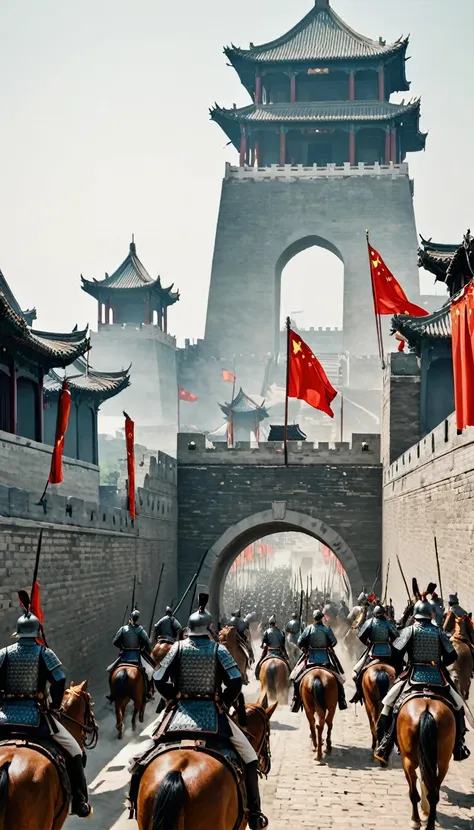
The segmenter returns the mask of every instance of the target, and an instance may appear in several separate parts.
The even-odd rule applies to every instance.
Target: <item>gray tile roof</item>
[[[397,331],[405,337],[410,345],[414,344],[423,338],[438,339],[451,339],[451,319],[450,302],[448,301],[438,310],[430,315],[419,317],[415,317],[404,315],[395,315],[392,319],[392,327],[394,331]]]
[[[34,308],[23,311],[20,306],[9,285],[2,272],[0,270],[0,291],[2,291],[11,307],[20,317],[24,318],[28,325],[31,325],[36,318],[36,309]]]
[[[269,416],[264,406],[264,402],[259,405],[245,393],[241,387],[239,391],[231,403],[227,403],[220,406],[225,415],[229,416],[230,410],[234,413],[243,414],[255,413],[261,420]]]
[[[217,106],[209,112],[214,120],[223,119],[234,120],[240,123],[268,122],[293,123],[376,121],[385,121],[408,114],[419,112],[421,100],[417,99],[406,104],[394,104],[384,101],[350,102],[304,102],[261,105],[253,104],[242,108],[226,109]]]
[[[67,380],[70,390],[92,396],[98,401],[102,401],[112,398],[130,385],[129,368],[118,372],[99,372],[88,366],[84,360],[78,359],[72,365],[72,374],[68,374]],[[62,386],[62,379],[53,368],[44,379],[44,390],[46,398],[58,394]]]
[[[252,46],[247,50],[232,47],[225,50],[229,57],[233,55],[256,62],[329,60],[344,59],[359,59],[386,56],[406,48],[407,40],[400,40],[393,44],[387,45],[383,42],[375,41],[355,32],[335,13],[331,7],[321,8],[314,6],[306,16],[287,33],[274,41],[258,46]]]
[[[105,289],[117,290],[144,289],[156,289],[162,294],[167,294],[171,304],[179,300],[179,292],[172,292],[173,284],[167,288],[162,287],[160,277],[153,279],[137,256],[135,242],[132,241],[126,258],[112,275],[108,275],[102,280],[88,280],[81,276],[83,290],[95,297]]]

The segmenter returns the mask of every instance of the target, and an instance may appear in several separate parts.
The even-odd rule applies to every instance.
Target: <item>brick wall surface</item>
[[[390,559],[389,593],[396,603],[397,611],[405,604],[406,596],[396,562],[397,553],[408,581],[415,575],[421,586],[431,580],[437,581],[434,540],[436,534],[441,567],[444,596],[455,589],[459,591],[461,602],[470,610],[474,608],[474,439],[473,430],[467,429],[461,437],[456,434],[455,416],[452,415],[418,443],[411,447],[393,463],[384,467],[383,546],[384,574]]]
[[[1,431],[0,436],[0,484],[29,490],[32,495],[32,500],[38,501],[42,493],[50,471],[52,447]],[[99,488],[99,468],[92,464],[64,457],[63,462],[64,481],[59,485],[51,485],[49,489],[51,493],[66,495],[74,494],[77,498],[98,502]]]
[[[383,382],[382,403],[382,460],[385,465],[393,461],[419,439],[420,435],[420,371],[415,354],[394,353],[387,355]]]

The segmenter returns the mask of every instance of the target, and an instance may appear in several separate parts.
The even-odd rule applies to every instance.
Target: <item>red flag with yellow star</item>
[[[427,311],[421,307],[413,303],[409,302],[401,286],[386,265],[380,255],[368,241],[370,267],[374,296],[375,310],[376,314],[381,315],[406,314],[412,316],[424,316],[429,315]]]
[[[309,347],[296,332],[289,328],[288,385],[287,396],[305,401],[311,406],[326,413],[331,417],[335,417],[330,405],[338,393],[330,383],[322,366]]]

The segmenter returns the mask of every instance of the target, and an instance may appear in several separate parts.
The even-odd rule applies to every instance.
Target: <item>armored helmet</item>
[[[16,634],[19,639],[35,639],[41,636],[41,627],[40,620],[30,612],[26,611],[22,616],[20,616],[17,622],[17,627]]]
[[[270,625],[275,625],[276,623],[276,616],[273,614],[272,614],[269,619],[269,621],[268,621]]]
[[[296,611],[292,612],[292,616],[291,614],[292,619],[298,619],[298,615]]]
[[[250,623],[255,621],[257,616],[255,611],[249,613],[245,616],[244,620],[246,623]]]
[[[364,591],[359,596],[357,601],[359,602],[357,603],[362,603],[366,601],[367,597],[367,596]]]
[[[451,593],[453,594],[449,594],[449,598],[448,599],[449,605],[455,605],[459,604],[459,601],[457,593]]]
[[[319,621],[323,619],[324,615],[323,611],[322,611],[319,609],[315,609],[313,612],[313,616],[314,620],[318,622]]]
[[[236,610],[238,611],[234,611],[232,615],[235,618],[239,618],[241,617],[241,613],[240,610]]]
[[[413,614],[416,620],[431,620],[432,616],[432,607],[429,601],[425,599],[421,599],[416,602],[414,607]]]
[[[383,606],[379,605],[378,605],[374,608],[373,615],[376,617],[384,616],[386,614],[386,610]]]
[[[209,598],[208,594],[199,594],[199,603],[197,611],[190,615],[188,622],[188,626],[193,633],[202,634],[207,633],[208,629],[212,622],[212,615],[205,609]]]
[[[140,617],[140,612],[135,608],[136,609],[132,610],[130,617],[131,622],[134,623],[138,622],[138,621]]]
[[[166,609],[166,615],[171,616],[172,616],[173,612],[171,607],[169,606],[167,606]]]

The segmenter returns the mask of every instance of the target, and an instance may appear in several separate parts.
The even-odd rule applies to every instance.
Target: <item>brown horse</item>
[[[126,708],[129,702],[133,700],[134,708],[132,718],[132,729],[136,730],[136,724],[137,714],[140,723],[143,723],[146,700],[146,688],[143,674],[139,666],[131,664],[121,664],[113,671],[110,683],[111,692],[115,703],[116,719],[116,727],[119,739],[123,738],[124,722],[124,716]]]
[[[300,695],[309,724],[310,728],[313,751],[317,753],[316,760],[321,763],[323,755],[323,734],[325,723],[327,726],[326,745],[325,754],[330,755],[332,750],[331,736],[336,708],[338,703],[338,682],[331,671],[319,667],[311,670],[304,675],[300,685]]]
[[[220,631],[218,637],[219,643],[226,647],[236,662],[243,679],[244,684],[248,685],[248,670],[249,660],[247,655],[239,641],[236,628],[233,626],[225,626]]]
[[[140,783],[137,816],[139,830],[207,830],[210,826],[220,830],[234,830],[239,817],[239,796],[233,775],[225,765],[213,757],[191,749],[178,749],[161,755],[146,768]],[[247,735],[259,758],[260,770],[266,775],[270,769],[270,753],[269,749],[270,719],[277,705],[265,708],[257,704],[247,704],[246,709]],[[244,830],[247,821],[243,818],[239,830]]]
[[[156,667],[160,666],[162,661],[168,653],[172,647],[172,643],[168,642],[164,640],[158,640],[154,646],[152,650],[151,656],[154,663]]]
[[[361,656],[364,648],[358,637],[359,630],[366,620],[368,611],[368,606],[364,605],[361,609],[358,615],[344,636],[342,641],[342,645],[346,650],[350,658],[353,662],[358,660]]]
[[[450,708],[442,701],[429,698],[414,698],[401,707],[397,722],[397,742],[401,754],[404,771],[407,779],[412,810],[411,824],[412,828],[420,828],[421,824],[418,808],[420,798],[417,787],[417,769],[420,768],[422,792],[422,810],[428,816],[426,830],[435,830],[437,805],[439,801],[440,788],[447,773],[455,742],[456,728],[454,715]]]
[[[382,701],[385,696],[394,683],[396,678],[396,673],[393,666],[379,662],[371,666],[364,671],[361,685],[365,708],[367,714],[372,735],[372,749],[375,749],[377,742],[377,723],[382,710]]]
[[[70,808],[61,784],[56,767],[49,759],[32,748],[11,746],[1,746],[0,751],[0,830],[61,830],[66,820]],[[97,744],[98,730],[92,707],[92,701],[87,689],[87,680],[77,686],[71,685],[65,692],[62,704],[60,720],[77,741],[82,748],[92,748]]]
[[[260,703],[266,698],[271,705],[276,702],[284,705],[288,704],[289,681],[289,671],[286,661],[278,657],[270,657],[265,659],[260,668],[259,676],[261,688],[259,699]]]
[[[473,654],[469,644],[473,635],[468,629],[468,626],[472,628],[472,624],[469,618],[457,619],[456,617],[454,625],[454,631],[451,638],[451,641],[457,653],[457,659],[452,668],[452,672],[463,698],[466,702],[469,698],[471,682],[474,666]]]

